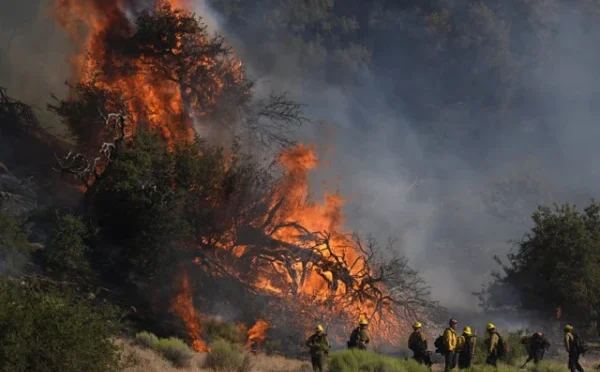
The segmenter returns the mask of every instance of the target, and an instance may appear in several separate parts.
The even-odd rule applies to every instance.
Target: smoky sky
[[[316,198],[323,190],[338,190],[349,200],[345,208],[347,229],[375,235],[383,245],[390,234],[397,238],[396,251],[406,255],[432,287],[432,297],[450,308],[474,309],[477,303],[471,292],[490,280],[491,271],[497,269],[492,255],[504,256],[512,248],[508,240],[520,239],[531,225],[528,218],[539,203],[564,202],[588,203],[600,185],[600,171],[596,164],[600,131],[596,116],[600,110],[599,53],[600,26],[593,20],[600,8],[591,13],[588,1],[569,2],[546,0],[524,12],[507,10],[486,27],[493,28],[494,42],[519,56],[522,50],[531,58],[468,58],[463,50],[449,48],[441,52],[448,61],[445,68],[430,69],[414,40],[429,40],[422,27],[423,15],[409,9],[368,15],[357,13],[372,28],[355,32],[362,44],[346,39],[344,48],[334,49],[307,36],[300,39],[282,31],[273,36],[264,21],[265,8],[248,8],[244,24],[235,23],[218,9],[197,0],[195,11],[206,20],[210,30],[222,33],[234,47],[237,55],[245,62],[248,73],[257,81],[257,95],[285,91],[294,99],[306,105],[306,114],[314,122],[299,133],[298,140],[320,144],[326,165],[313,174]],[[64,94],[63,80],[68,77],[67,57],[72,46],[48,13],[49,0],[27,0],[0,4],[1,39],[0,52],[0,83],[13,95],[44,108],[50,93]],[[492,108],[488,101],[500,93],[497,84],[518,87],[518,95],[507,109]],[[441,1],[457,18],[469,16],[469,1]],[[378,32],[377,22],[383,20],[394,27]],[[360,10],[341,9],[350,14]]]

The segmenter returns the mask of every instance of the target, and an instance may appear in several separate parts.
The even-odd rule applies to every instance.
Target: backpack
[[[465,339],[465,343],[462,352],[465,355],[472,355],[473,353],[473,344],[471,341],[474,336],[463,336]]]
[[[509,350],[509,346],[503,341],[503,339],[499,333],[495,333],[498,337],[498,342],[496,348],[497,352],[497,356],[500,358],[504,357],[508,354]]]
[[[585,343],[577,334],[573,333],[573,346],[576,352],[580,354],[584,354],[587,350]]]
[[[347,343],[347,345],[349,348],[358,347],[358,341],[360,336],[360,332],[358,328],[355,328],[351,334],[350,339]]]
[[[437,337],[435,341],[434,340],[434,345],[436,349],[436,353],[442,354],[446,352],[446,344],[443,335],[439,335],[441,336]]]

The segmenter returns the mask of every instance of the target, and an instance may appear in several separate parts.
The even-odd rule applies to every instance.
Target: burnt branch
[[[250,132],[257,136],[260,142],[268,146],[273,146],[288,147],[296,143],[290,138],[295,130],[305,124],[310,123],[309,119],[303,116],[304,105],[289,99],[287,92],[279,95],[271,95],[268,100],[258,102],[254,108],[248,111],[246,123]]]
[[[0,121],[13,121],[15,120],[27,127],[39,127],[39,123],[31,107],[28,105],[22,102],[9,97],[5,88],[0,87]]]
[[[71,150],[61,159],[55,154],[56,159],[58,164],[58,168],[52,168],[57,172],[61,173],[61,175],[68,174],[72,175],[81,181],[84,185],[89,187],[93,182],[101,177],[103,166],[106,166],[111,160],[112,155],[117,146],[121,144],[125,137],[125,128],[126,116],[116,113],[111,113],[105,116],[100,111],[100,115],[105,119],[104,125],[112,130],[116,134],[112,142],[105,142],[101,145],[96,157],[91,160],[81,153],[77,153]]]

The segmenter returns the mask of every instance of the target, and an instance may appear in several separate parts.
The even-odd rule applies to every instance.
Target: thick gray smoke
[[[517,111],[499,113],[480,105],[467,104],[444,107],[435,96],[418,96],[419,104],[431,104],[432,112],[442,106],[444,112],[428,123],[410,116],[405,108],[416,99],[409,94],[394,94],[406,89],[407,82],[421,79],[423,83],[447,85],[461,91],[468,86],[471,71],[490,71],[490,84],[480,83],[482,95],[494,90],[491,67],[483,61],[467,70],[433,77],[411,57],[412,45],[403,44],[404,38],[392,34],[386,42],[385,64],[407,66],[406,73],[387,74],[360,62],[364,52],[358,46],[340,55],[315,42],[299,42],[283,32],[275,42],[261,44],[260,36],[268,37],[263,27],[265,9],[255,9],[256,22],[250,22],[242,32],[222,23],[221,30],[235,45],[251,73],[270,89],[290,91],[295,99],[307,104],[310,118],[327,122],[327,128],[317,125],[304,133],[303,139],[333,146],[331,165],[316,176],[317,181],[327,178],[334,181],[340,176],[340,192],[350,200],[347,207],[348,227],[361,232],[371,232],[383,241],[390,233],[398,238],[398,247],[430,283],[433,297],[452,309],[474,310],[477,302],[472,293],[490,280],[490,272],[498,268],[492,256],[504,256],[512,248],[508,240],[520,239],[530,226],[529,217],[539,203],[566,202],[586,203],[600,184],[600,179],[593,160],[600,150],[597,146],[599,127],[594,121],[599,89],[597,69],[600,53],[596,47],[600,28],[584,16],[585,6],[564,5],[559,1],[547,1],[534,8],[529,19],[514,18],[510,49],[544,46],[536,60],[511,62],[531,64],[531,74],[518,76],[527,93],[521,100],[528,106]],[[556,23],[552,35],[528,34],[519,22]],[[386,15],[410,26],[412,14],[400,13]],[[324,61],[340,62],[335,67],[346,71],[325,71]],[[512,70],[508,63],[494,68],[501,71]],[[530,39],[549,39],[531,47]],[[423,130],[427,126],[435,127],[436,131]],[[339,82],[338,76],[351,77]],[[263,51],[257,45],[269,45]]]
[[[556,201],[586,202],[600,185],[600,174],[593,160],[600,150],[597,144],[600,128],[594,119],[600,107],[598,78],[600,26],[586,19],[584,5],[562,6],[559,0],[545,0],[527,20],[514,18],[509,49],[534,48],[529,40],[547,38],[535,60],[505,62],[502,58],[494,68],[486,61],[439,76],[431,76],[410,53],[414,49],[401,34],[389,35],[387,39],[374,41],[379,47],[377,69],[367,63],[368,53],[365,48],[351,43],[343,50],[330,50],[323,44],[298,39],[282,33],[272,40],[261,17],[265,9],[253,9],[255,21],[246,23],[243,29],[233,27],[217,10],[208,8],[204,0],[198,0],[196,12],[203,16],[211,29],[224,34],[244,61],[250,74],[258,80],[257,89],[265,94],[271,91],[288,91],[292,98],[308,105],[306,114],[316,122],[325,122],[304,129],[299,139],[320,144],[331,149],[326,160],[332,164],[315,175],[315,187],[320,188],[323,178],[335,186],[339,176],[339,191],[349,199],[346,210],[348,228],[376,235],[383,243],[391,233],[398,239],[397,247],[428,280],[434,298],[450,308],[475,309],[477,300],[470,294],[489,280],[492,269],[496,269],[493,254],[504,256],[510,248],[507,240],[520,238],[529,228],[528,217],[538,203]],[[50,92],[64,94],[62,83],[69,73],[65,60],[70,45],[48,13],[49,0],[28,0],[1,3],[0,85],[7,87],[12,95],[44,107]],[[516,64],[530,64],[529,73],[511,77],[527,88],[518,111],[500,112],[486,108],[486,102],[444,105],[439,96],[411,90],[417,80],[426,86],[441,86],[461,92],[473,84],[470,74],[475,71],[510,71]],[[399,29],[410,35],[417,14],[399,12],[378,16],[397,20]],[[552,36],[534,34],[519,22],[555,23]],[[427,120],[416,117],[413,105],[429,106],[431,111]],[[478,73],[481,96],[495,89],[492,78],[487,86]]]

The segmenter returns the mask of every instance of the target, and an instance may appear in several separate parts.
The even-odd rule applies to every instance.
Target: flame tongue
[[[192,342],[193,349],[199,352],[208,352],[210,349],[204,342],[201,337],[201,328],[200,319],[193,305],[191,291],[189,285],[189,280],[187,272],[183,271],[179,279],[180,290],[173,300],[170,310],[183,320],[189,336]]]
[[[247,342],[246,346],[252,348],[254,344],[259,351],[261,345],[266,339],[266,333],[269,328],[269,323],[261,319],[256,322],[248,331],[247,336]]]

